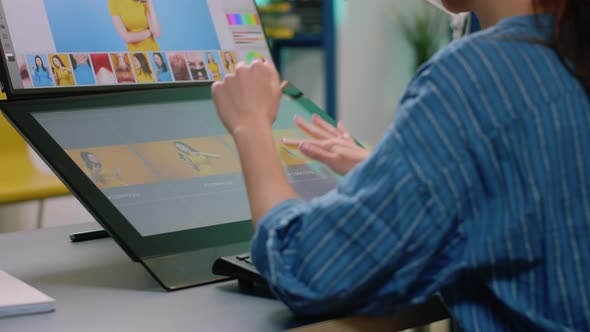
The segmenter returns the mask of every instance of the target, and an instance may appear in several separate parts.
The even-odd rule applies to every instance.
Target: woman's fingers
[[[349,130],[346,128],[342,122],[343,121],[339,121],[337,125],[336,129],[339,134],[344,137],[349,138],[351,137]]]
[[[305,140],[282,138],[284,139],[281,139],[280,143],[287,148],[294,149],[298,149]]]
[[[335,138],[342,138],[349,141],[354,141],[347,128],[340,122],[339,122],[337,127],[334,127],[329,123],[323,119],[319,116],[314,114],[311,119],[311,123],[306,121],[300,117],[296,116],[294,120],[297,127],[313,139],[318,140],[323,140]]]
[[[360,162],[366,158],[366,151],[357,150],[341,142],[336,142],[328,147],[328,145],[316,144],[318,142],[313,142],[305,142],[301,145],[300,149],[303,154],[310,158],[320,162],[326,165],[338,174],[345,175]]]
[[[333,135],[318,127],[313,124],[309,123],[300,117],[295,116],[294,121],[297,127],[309,136],[314,139],[327,139],[333,137]]]
[[[305,144],[310,144],[322,149],[329,150],[338,143],[338,139],[311,140],[289,139],[281,139],[281,144],[287,148],[296,149],[300,149]]]
[[[335,162],[337,155],[329,149],[324,148],[324,147],[314,143],[310,141],[308,142],[304,142],[300,147],[300,151],[306,156],[310,158],[323,163],[327,165],[331,168]]]
[[[333,137],[335,137],[339,136],[339,134],[338,130],[329,123],[323,119],[318,115],[314,114],[313,116],[312,114],[312,123],[317,127],[324,131],[326,133]]]

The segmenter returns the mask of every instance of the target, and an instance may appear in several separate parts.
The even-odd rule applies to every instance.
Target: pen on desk
[[[72,243],[81,242],[99,239],[105,238],[109,238],[109,234],[104,230],[93,230],[95,231],[90,231],[84,232],[74,233],[70,235],[70,239]]]

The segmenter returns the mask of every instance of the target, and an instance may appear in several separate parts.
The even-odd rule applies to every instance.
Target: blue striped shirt
[[[590,100],[581,83],[572,76],[551,49],[538,42],[547,39],[552,20],[550,16],[525,16],[510,18],[489,29],[452,44],[435,56],[414,78],[401,102],[395,121],[369,158],[350,172],[336,189],[310,202],[290,200],[277,205],[261,219],[252,246],[252,255],[257,268],[269,281],[277,295],[294,311],[301,314],[385,314],[413,306],[438,293],[460,328],[469,331],[511,330],[518,331],[590,330],[590,212]]]

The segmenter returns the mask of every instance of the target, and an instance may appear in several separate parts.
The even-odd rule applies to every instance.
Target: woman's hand
[[[295,124],[311,138],[306,140],[298,140],[284,139],[280,141],[285,147],[299,149],[306,156],[310,158],[321,162],[325,164],[337,173],[343,175],[347,173],[358,164],[369,157],[370,151],[360,147],[352,137],[346,128],[340,123],[335,128],[317,115],[313,115],[311,124],[298,117],[295,118]]]
[[[281,95],[281,85],[278,73],[273,65],[265,62],[256,61],[251,64],[238,63],[235,73],[228,74],[223,81],[215,82],[213,86],[213,96],[219,116],[229,133],[235,136],[236,132],[242,130],[257,130],[270,128],[276,118],[279,107]]]
[[[272,64],[256,61],[249,65],[242,63],[238,64],[235,73],[227,75],[223,81],[214,83],[213,88],[213,96],[219,117],[227,129],[233,136],[240,159],[248,195],[253,224],[256,226],[258,220],[274,206],[286,200],[299,197],[291,185],[278,155],[273,137],[272,124],[276,118],[280,103],[281,93],[281,84],[278,73]]]

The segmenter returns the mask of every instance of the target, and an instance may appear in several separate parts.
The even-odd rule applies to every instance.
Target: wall
[[[338,113],[339,117],[357,138],[366,144],[373,145],[379,140],[385,130],[392,122],[398,102],[412,74],[412,52],[397,24],[396,15],[402,15],[404,10],[396,10],[396,5],[403,2],[405,7],[411,7],[412,2],[401,0],[373,0],[369,1],[344,1],[343,15],[338,39],[339,45],[339,86]]]

